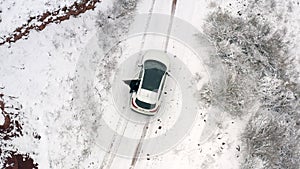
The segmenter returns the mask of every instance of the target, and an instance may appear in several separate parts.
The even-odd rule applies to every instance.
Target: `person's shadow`
[[[142,80],[138,79],[134,79],[132,80],[124,80],[124,83],[127,84],[130,88],[129,94],[130,93],[137,92],[137,91],[139,87],[140,81]]]

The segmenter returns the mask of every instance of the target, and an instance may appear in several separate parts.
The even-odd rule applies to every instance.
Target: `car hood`
[[[167,70],[166,71],[170,70],[169,69],[170,61],[168,56],[169,55],[164,52],[157,50],[149,50],[144,56],[143,60],[143,64],[146,60],[154,60],[158,61],[162,63],[166,66]]]
[[[137,98],[142,101],[147,103],[154,104],[156,103],[158,95],[158,93],[150,91],[151,90],[140,89],[138,93],[137,94]]]

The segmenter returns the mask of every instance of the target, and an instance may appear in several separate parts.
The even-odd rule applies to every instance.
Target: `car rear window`
[[[151,104],[141,101],[137,99],[135,101],[138,106],[144,109],[152,109],[157,105],[155,104]]]
[[[163,77],[166,70],[166,66],[163,64],[157,61],[153,60],[147,60],[144,65],[144,70],[145,68],[144,75],[142,84],[142,88],[145,89],[152,91],[157,92],[161,82],[162,78]]]

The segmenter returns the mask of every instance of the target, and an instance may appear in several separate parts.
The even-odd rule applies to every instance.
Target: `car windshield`
[[[163,76],[166,70],[166,66],[163,64],[157,61],[153,60],[147,60],[144,64],[144,75],[142,84],[142,88],[145,89],[155,92],[157,92],[161,82]]]
[[[151,104],[141,101],[140,100],[136,98],[136,100],[135,101],[138,106],[144,109],[151,109],[155,107],[157,105],[155,104]]]

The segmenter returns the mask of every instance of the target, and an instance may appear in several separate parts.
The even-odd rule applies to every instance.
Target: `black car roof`
[[[144,64],[144,75],[142,84],[142,88],[148,90],[157,92],[157,91],[159,87],[163,76],[166,71],[167,68],[166,67],[163,63],[153,60],[146,60]]]

